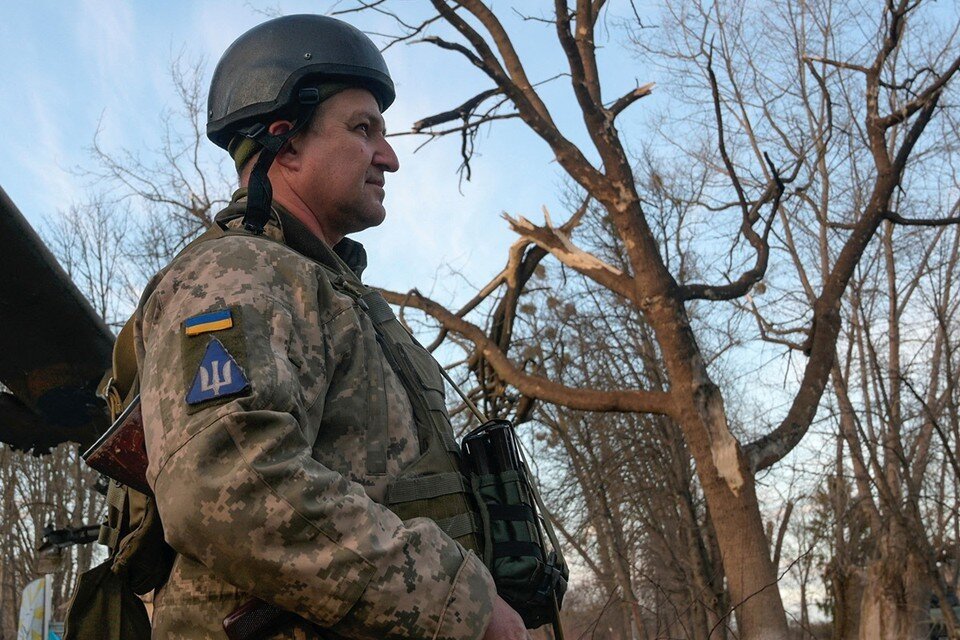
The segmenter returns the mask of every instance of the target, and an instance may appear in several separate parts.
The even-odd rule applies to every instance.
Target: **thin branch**
[[[896,224],[908,226],[916,226],[937,227],[960,223],[960,216],[945,218],[919,219],[911,218],[906,218],[893,212],[887,212],[884,217],[888,220]]]
[[[496,88],[484,91],[469,99],[457,107],[422,119],[414,123],[411,128],[412,133],[420,133],[423,129],[433,127],[453,120],[460,119],[465,120],[475,113],[477,107],[489,98],[503,93],[501,89]]]
[[[883,128],[889,128],[904,121],[933,101],[937,100],[946,84],[960,68],[960,56],[958,56],[946,71],[941,75],[928,87],[915,98],[905,104],[894,112],[877,120],[877,125]]]
[[[843,69],[856,71],[865,74],[869,72],[869,68],[853,63],[833,60],[822,56],[816,55],[805,55],[801,58],[806,62],[819,62],[829,66],[831,66]]]

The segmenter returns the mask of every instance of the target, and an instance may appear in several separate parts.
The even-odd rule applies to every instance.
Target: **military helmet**
[[[239,129],[258,123],[268,125],[270,121],[294,114],[303,99],[301,90],[307,78],[355,84],[370,90],[383,111],[394,101],[395,91],[385,61],[376,46],[364,33],[347,23],[325,16],[305,14],[286,16],[270,20],[251,29],[242,35],[225,51],[214,72],[208,98],[207,137],[224,150]]]

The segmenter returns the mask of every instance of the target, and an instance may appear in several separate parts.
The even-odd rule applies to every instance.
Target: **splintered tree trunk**
[[[696,463],[697,471],[713,523],[727,580],[732,609],[736,616],[739,637],[748,640],[785,640],[788,636],[786,616],[779,590],[777,569],[773,564],[756,494],[754,474],[749,468],[739,443],[729,430],[722,396],[717,386],[711,381],[682,303],[674,297],[664,296],[647,305],[646,311],[657,334],[669,375],[679,424]],[[662,280],[647,289],[655,292],[670,277],[663,274]]]
[[[682,424],[697,465],[697,470],[710,511],[727,578],[732,607],[735,612],[739,638],[778,640],[787,638],[786,618],[778,586],[778,576],[772,561],[756,495],[753,475],[747,471],[739,445],[728,431],[718,390],[707,384],[691,400],[689,408],[684,410]]]
[[[929,629],[926,623],[930,597],[929,587],[925,587],[923,564],[910,549],[906,539],[906,532],[893,525],[879,540],[877,553],[868,568],[862,601],[859,640],[922,640],[928,636]]]

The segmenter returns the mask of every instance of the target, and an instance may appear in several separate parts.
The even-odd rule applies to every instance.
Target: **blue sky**
[[[87,183],[75,170],[93,165],[85,151],[100,124],[102,146],[115,152],[124,149],[145,154],[157,145],[163,109],[176,103],[168,73],[171,59],[182,52],[187,59],[205,58],[208,76],[220,54],[237,35],[274,13],[325,12],[334,2],[290,0],[269,3],[212,1],[155,3],[108,0],[40,0],[32,3],[0,3],[0,82],[4,88],[0,105],[0,119],[7,127],[0,139],[0,184],[33,224],[41,230],[57,213],[90,194]],[[402,170],[387,180],[387,223],[358,236],[371,253],[370,281],[393,288],[431,290],[447,264],[479,283],[499,271],[513,237],[499,213],[506,211],[536,220],[545,204],[559,221],[565,217],[558,198],[563,182],[546,145],[518,123],[506,122],[480,135],[472,182],[458,185],[459,139],[437,140],[414,155],[419,138],[394,138]],[[491,84],[466,62],[428,45],[391,47],[385,55],[398,87],[398,100],[385,115],[392,131],[404,130],[417,119],[452,107]],[[533,79],[544,79],[558,73],[559,52],[552,30],[545,25],[513,19],[509,24]],[[623,90],[652,79],[631,68],[631,55],[615,46],[602,53],[605,66],[616,69],[614,89]],[[582,125],[563,103],[570,104],[569,82],[560,78],[545,91],[556,106],[555,117],[576,138],[583,135]],[[389,30],[388,22],[367,19],[357,25],[378,32]],[[442,299],[455,294],[444,279],[435,293]],[[210,158],[220,152],[210,143]]]

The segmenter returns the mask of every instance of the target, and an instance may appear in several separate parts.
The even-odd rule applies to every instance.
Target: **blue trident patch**
[[[209,400],[236,394],[244,390],[249,386],[249,382],[240,367],[218,339],[212,339],[207,347],[190,390],[186,397],[186,403],[193,405]]]

